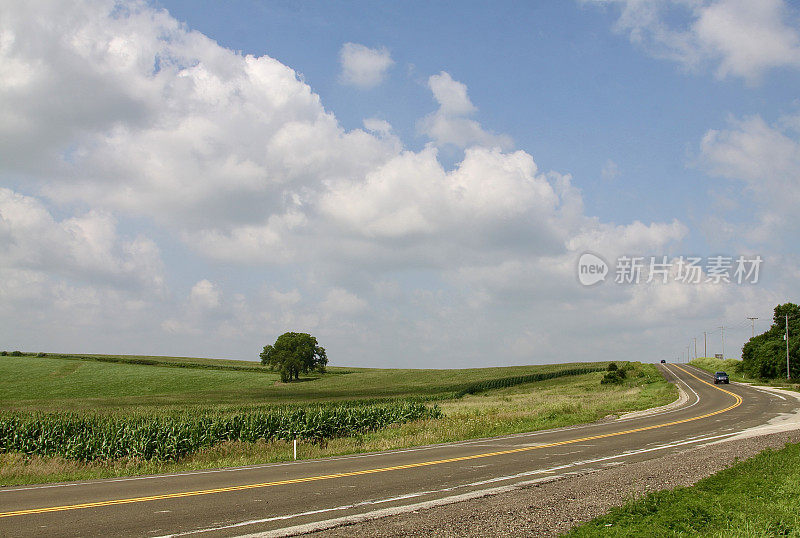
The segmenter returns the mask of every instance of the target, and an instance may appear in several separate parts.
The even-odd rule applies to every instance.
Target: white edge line
[[[329,512],[353,509],[361,506],[374,505],[477,486],[520,478],[538,474],[544,474],[575,467],[652,452],[685,445],[706,442],[736,435],[735,432],[720,435],[694,438],[649,448],[636,450],[589,460],[581,460],[545,469],[538,469],[435,490],[416,492],[373,501],[367,501],[335,507],[241,522],[223,526],[212,527],[163,536],[154,538],[173,538],[189,535],[223,530]],[[529,484],[557,479],[562,475],[553,475],[537,479],[524,481],[509,485],[479,490],[458,495],[450,496],[414,504],[394,507],[281,529],[246,535],[242,538],[285,536],[329,528],[343,524],[368,520],[430,507],[448,504],[479,497],[487,496],[514,490]]]
[[[596,422],[529,432],[524,432],[497,437],[480,438],[449,443],[442,443],[408,448],[358,454],[337,456],[307,460],[282,462],[216,469],[177,472],[175,473],[116,478],[92,479],[83,481],[36,485],[19,487],[0,487],[0,494],[10,492],[68,487],[74,487],[107,483],[114,483],[172,478],[177,477],[245,471],[268,468],[295,465],[306,465],[318,462],[327,462],[366,458],[430,450],[443,447],[465,446],[488,443],[523,437],[533,437],[555,432],[571,431],[596,426]],[[690,385],[673,373],[673,375],[695,394],[697,401],[686,407],[678,407],[667,411],[645,416],[652,417],[687,409],[699,403],[700,398]],[[619,422],[636,419],[641,417],[619,418]]]
[[[571,426],[513,434],[505,436],[475,439],[446,443],[437,444],[375,452],[296,461],[291,461],[226,468],[179,472],[175,473],[128,477],[98,479],[82,481],[8,488],[0,487],[0,493],[66,487],[72,487],[132,481],[150,480],[186,476],[221,473],[245,471],[276,467],[313,464],[352,459],[358,459],[422,451],[458,446],[465,446],[526,437],[538,436],[550,433],[575,430],[595,426],[596,422]]]
[[[646,410],[632,412],[628,414],[633,416],[626,416],[624,415],[617,420],[620,422],[641,418],[648,418],[685,410],[695,406],[700,402],[700,397],[694,389],[684,380],[680,378],[673,372],[670,372],[675,376],[675,380],[679,381],[695,395],[695,400],[691,405],[685,406],[678,405],[673,408],[659,412],[648,414]],[[680,391],[682,387],[677,386]],[[642,413],[636,416],[635,413]],[[666,404],[668,406],[674,404]]]

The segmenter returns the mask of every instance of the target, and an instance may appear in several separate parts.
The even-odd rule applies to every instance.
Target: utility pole
[[[722,347],[722,358],[724,361],[725,356],[724,351],[724,326],[720,326],[722,327],[718,327],[721,329]]]
[[[754,337],[754,324],[755,320],[760,319],[757,317],[748,317],[747,319],[751,320],[752,326],[752,337]]]
[[[787,380],[789,380],[791,376],[790,376],[789,353],[789,336],[788,317],[787,313],[785,318],[786,324],[786,348],[787,370]]]
[[[698,338],[694,337],[694,358],[697,359],[697,339]]]
[[[707,350],[707,332],[704,331],[704,357],[708,357]]]
[[[687,345],[687,359],[686,361],[688,364],[690,355],[690,350],[691,344],[689,345]]]

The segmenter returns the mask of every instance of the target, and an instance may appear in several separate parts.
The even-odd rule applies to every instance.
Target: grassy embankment
[[[800,444],[787,444],[786,448],[776,451],[769,450],[705,479],[690,487],[652,493],[577,528],[566,536],[574,538],[597,536],[609,537],[658,536],[766,537],[771,536],[800,536]]]
[[[741,361],[736,359],[719,359],[712,357],[701,357],[691,361],[690,364],[706,371],[712,374],[717,371],[724,371],[729,374],[730,381],[755,384],[800,391],[800,384],[796,383],[791,383],[784,379],[772,379],[768,380],[751,378],[742,373],[740,369]]]
[[[573,367],[605,366],[596,362],[517,367],[450,370],[401,370],[350,368],[331,368],[327,374],[310,376],[298,383],[280,384],[277,375],[246,361],[226,361],[219,363],[209,359],[145,358],[160,364],[142,364],[142,357],[113,357],[84,359],[45,357],[0,357],[0,411],[25,414],[69,411],[81,415],[161,415],[195,411],[221,413],[270,410],[278,404],[306,405],[310,402],[346,402],[354,400],[435,402],[445,414],[442,418],[419,420],[319,443],[300,443],[299,457],[306,458],[403,447],[519,432],[594,421],[607,415],[665,404],[675,398],[675,388],[665,383],[653,365],[637,365],[623,385],[600,385],[601,372],[557,378],[455,397],[458,392],[473,384],[511,377],[554,372]],[[45,457],[15,452],[0,454],[0,485],[141,474],[261,463],[288,459],[291,443],[280,440],[269,441],[220,443],[174,461],[144,460],[137,458],[82,462],[56,457]]]

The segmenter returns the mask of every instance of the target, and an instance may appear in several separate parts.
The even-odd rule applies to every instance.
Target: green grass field
[[[92,410],[197,405],[204,406],[266,404],[318,401],[414,397],[434,397],[455,391],[467,384],[508,377],[550,372],[576,367],[601,367],[605,364],[587,363],[444,370],[380,369],[330,367],[325,375],[309,375],[296,382],[284,384],[279,382],[279,375],[268,370],[251,371],[258,364],[241,361],[224,361],[223,365],[247,368],[242,370],[161,366],[77,359],[1,356],[0,361],[0,410]],[[166,364],[174,362],[175,358],[148,358]],[[213,365],[213,359],[197,359],[195,364]],[[186,364],[196,360],[181,358]]]
[[[0,356],[0,414],[67,413],[118,418],[204,414],[259,413],[283,405],[362,405],[363,400],[377,405],[395,405],[404,401],[432,402],[440,408],[444,416],[395,423],[374,431],[361,431],[349,436],[328,439],[326,443],[300,442],[299,457],[310,458],[413,446],[535,430],[593,421],[609,415],[661,405],[676,399],[676,388],[666,383],[654,365],[635,363],[624,384],[600,385],[603,371],[567,376],[486,390],[486,384],[496,386],[514,376],[549,375],[578,367],[604,368],[606,363],[584,363],[450,370],[331,368],[327,374],[309,376],[299,382],[280,384],[278,375],[245,361],[224,361],[222,369],[211,359],[180,358],[182,366],[175,366],[176,358],[140,357],[69,358]],[[127,457],[101,461],[76,461],[53,455],[13,452],[0,453],[0,485],[72,480],[254,464],[286,460],[291,455],[290,442],[280,439],[249,441],[223,441],[168,462]],[[483,383],[480,393],[464,395],[465,388]]]
[[[573,538],[601,536],[606,537],[661,536],[681,537],[686,536],[745,537],[800,536],[800,444],[787,444],[786,448],[776,451],[769,450],[703,480],[691,487],[653,493],[626,505],[575,529],[567,535]]]

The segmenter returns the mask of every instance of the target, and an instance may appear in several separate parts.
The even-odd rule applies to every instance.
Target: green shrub
[[[618,369],[618,367],[616,363],[612,362],[608,364],[607,370],[610,372],[619,370]]]
[[[0,351],[0,356],[7,356],[8,354],[8,352],[6,351]]]
[[[624,370],[616,370],[614,371],[610,371],[605,374],[601,381],[601,384],[620,384],[624,382],[626,375]]]
[[[20,357],[24,355],[22,352],[17,350],[18,351],[12,351],[9,356]]]

